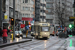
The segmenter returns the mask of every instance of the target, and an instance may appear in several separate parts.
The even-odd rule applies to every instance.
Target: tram
[[[35,33],[34,31],[35,37],[36,38],[49,38],[50,36],[50,23],[42,22],[35,22],[34,25],[34,29]]]

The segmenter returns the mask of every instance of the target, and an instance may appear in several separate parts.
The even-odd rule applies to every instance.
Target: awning
[[[30,18],[22,17],[22,20],[25,21],[32,21],[33,19],[34,18]]]

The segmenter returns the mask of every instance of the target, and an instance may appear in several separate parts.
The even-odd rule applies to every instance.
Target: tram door
[[[35,35],[38,35],[36,36],[40,35],[40,26],[34,26]]]

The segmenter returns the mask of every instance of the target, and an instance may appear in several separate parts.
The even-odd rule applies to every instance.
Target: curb
[[[28,40],[24,41],[16,42],[4,44],[0,45],[0,49],[1,48],[12,45],[22,43],[30,41],[33,41],[31,40]]]
[[[34,39],[31,37],[23,37],[23,39]]]

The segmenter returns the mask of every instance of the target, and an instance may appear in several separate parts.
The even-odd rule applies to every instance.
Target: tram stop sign
[[[27,25],[26,27],[27,31],[29,29],[29,25]]]

